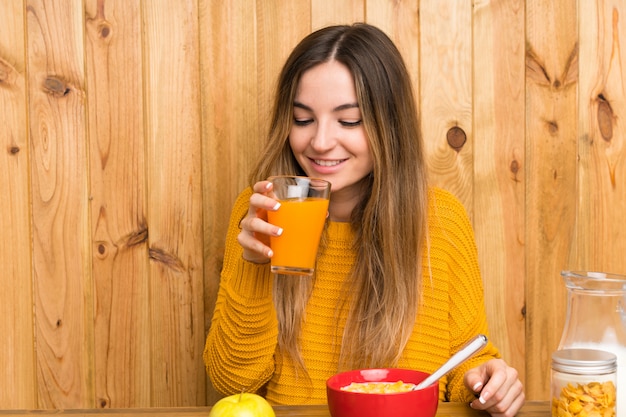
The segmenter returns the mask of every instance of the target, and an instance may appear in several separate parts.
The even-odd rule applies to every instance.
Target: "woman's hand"
[[[271,182],[267,181],[259,181],[253,187],[253,193],[250,198],[250,205],[248,213],[244,219],[240,222],[241,231],[238,236],[238,242],[243,248],[243,258],[248,261],[255,263],[266,263],[272,257],[273,253],[269,245],[269,240],[270,236],[280,236],[282,229],[267,222],[267,211],[275,211],[280,207],[280,203],[271,197],[273,186]]]
[[[464,379],[465,385],[480,397],[470,403],[471,407],[478,410],[484,410],[488,412],[493,416],[511,417],[515,416],[524,403],[525,396],[522,384],[518,378],[518,374],[517,370],[509,366],[502,359],[492,359],[469,371],[465,374]]]

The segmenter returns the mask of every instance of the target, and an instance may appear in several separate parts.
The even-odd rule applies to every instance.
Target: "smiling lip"
[[[329,160],[313,159],[312,161],[316,164],[323,167],[333,167],[338,165],[345,161],[345,159],[339,160]]]

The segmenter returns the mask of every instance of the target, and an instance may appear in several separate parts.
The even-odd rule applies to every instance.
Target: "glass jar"
[[[618,417],[626,416],[626,314],[625,310],[626,300],[626,276],[599,272],[562,271],[562,275],[567,291],[567,306],[566,321],[558,349],[579,348],[595,349],[610,352],[617,356],[617,382],[618,398],[625,398],[618,405]]]
[[[616,417],[617,387],[617,358],[615,354],[601,350],[589,349],[565,349],[554,352],[552,356],[551,387],[551,416],[556,417],[569,416],[573,417],[594,415],[606,417]]]

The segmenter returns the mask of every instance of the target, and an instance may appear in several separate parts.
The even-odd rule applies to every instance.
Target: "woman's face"
[[[294,118],[289,137],[289,142],[294,155],[299,164],[308,176],[322,178],[331,182],[333,195],[342,192],[350,194],[350,190],[357,193],[360,188],[356,185],[373,170],[373,160],[369,147],[356,94],[354,81],[352,75],[344,65],[335,60],[315,66],[303,73],[297,88],[293,110]]]

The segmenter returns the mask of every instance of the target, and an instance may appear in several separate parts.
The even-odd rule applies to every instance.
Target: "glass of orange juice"
[[[270,238],[270,245],[274,254],[271,259],[271,271],[278,274],[297,275],[313,275],[318,247],[328,210],[331,186],[330,182],[321,179],[299,176],[273,176],[268,179],[273,185],[274,198],[278,200],[281,204],[278,210],[268,212],[268,222],[282,228],[284,232],[279,236]]]

